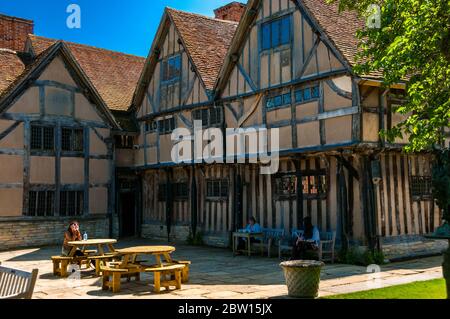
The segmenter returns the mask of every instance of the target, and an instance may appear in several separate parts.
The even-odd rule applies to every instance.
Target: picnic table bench
[[[189,269],[190,261],[176,261],[171,259],[170,255],[176,248],[169,246],[142,246],[140,247],[133,247],[117,250],[122,257],[122,261],[101,263],[100,269],[103,276],[103,281],[102,290],[109,290],[111,287],[113,294],[120,291],[121,278],[125,278],[129,279],[134,276],[136,280],[140,280],[139,276],[141,272],[149,272],[154,274],[154,293],[160,293],[161,286],[167,289],[173,286],[177,289],[181,289],[182,282],[187,282],[189,275]],[[156,264],[150,265],[145,265],[145,261],[137,261],[138,255],[150,255],[154,256],[156,260]]]
[[[70,264],[75,263],[81,267],[84,263],[88,269],[90,266],[91,261],[95,261],[95,269],[96,275],[100,275],[100,261],[110,261],[119,256],[112,245],[118,242],[114,239],[90,239],[92,240],[70,242],[67,244],[72,247],[68,256],[52,256],[51,259],[53,263],[53,274],[56,276],[67,277],[68,274],[67,269]],[[75,256],[78,249],[85,255],[83,256]],[[91,247],[93,246],[98,249],[86,249],[87,247]],[[105,252],[104,245],[108,248],[109,252]]]

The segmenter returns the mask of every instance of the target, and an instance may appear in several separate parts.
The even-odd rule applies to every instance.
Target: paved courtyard
[[[288,290],[284,284],[284,278],[277,258],[271,258],[256,256],[249,258],[245,256],[233,257],[231,251],[224,249],[205,247],[194,247],[182,245],[176,245],[177,250],[174,254],[176,259],[192,260],[190,282],[182,286],[182,290],[163,292],[155,295],[152,291],[152,275],[148,274],[143,275],[140,282],[122,282],[121,293],[115,294],[101,290],[101,278],[95,277],[92,271],[86,270],[82,272],[81,280],[74,281],[53,276],[50,256],[60,254],[60,247],[47,247],[32,249],[27,249],[5,252],[0,252],[0,260],[4,266],[27,270],[39,268],[39,275],[35,289],[34,298],[41,299],[58,299],[111,298],[180,298],[184,299],[221,298],[231,299],[248,298],[252,299],[265,298],[285,298]],[[365,267],[337,264],[325,266],[322,272],[322,278],[320,289],[321,296],[359,291],[418,281],[442,278],[442,271],[441,267],[442,257],[432,257],[384,265],[375,283],[373,277],[367,274]],[[121,242],[115,246],[119,248],[139,245],[162,244],[145,240],[129,240]]]

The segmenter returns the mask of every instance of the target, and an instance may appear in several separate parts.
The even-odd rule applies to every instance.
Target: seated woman
[[[263,231],[262,230],[261,226],[257,223],[255,218],[253,217],[248,218],[248,223],[245,229],[241,230],[244,232],[247,233],[260,233]],[[244,238],[239,238],[238,249],[244,249],[246,246],[246,239]],[[250,238],[250,242],[253,243],[258,243],[261,241],[259,240],[254,238]]]
[[[71,253],[72,246],[68,245],[69,242],[76,241],[81,241],[82,239],[81,233],[79,227],[79,223],[76,221],[72,221],[69,225],[68,229],[64,234],[64,240],[62,250],[62,256],[67,256]],[[81,250],[77,249],[76,253],[75,251],[75,256],[84,256],[83,252]]]
[[[320,243],[320,234],[318,228],[312,224],[311,217],[305,217],[303,221],[303,228],[304,232],[302,236],[299,236],[293,246],[292,255],[291,260],[305,259],[306,252],[311,251],[317,251],[319,247]]]

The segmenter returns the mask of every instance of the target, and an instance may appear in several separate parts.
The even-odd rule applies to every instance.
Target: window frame
[[[65,127],[61,127],[61,135],[60,133],[61,141],[61,152],[64,153],[75,153],[80,154],[85,152],[84,137],[84,128],[82,127],[67,127],[63,126]],[[69,139],[69,149],[65,149],[64,132],[66,131],[70,132]],[[77,133],[82,133],[77,137],[81,137],[79,141],[77,141],[80,147],[80,149],[76,149],[75,146],[76,139]]]
[[[76,217],[84,215],[84,209],[85,195],[83,190],[64,190],[64,189],[60,191],[60,203],[59,216],[64,217]],[[71,201],[73,199],[73,204],[74,210],[73,213],[70,209]],[[74,196],[72,198],[69,196]]]
[[[433,201],[433,194],[432,175],[409,175],[409,181],[410,191],[411,197],[413,201]],[[417,186],[417,184],[422,182],[426,184]]]
[[[220,179],[219,178],[215,179],[211,178],[206,180],[206,194],[205,199],[208,201],[223,201],[228,200],[230,194],[230,190],[229,179],[224,178]],[[226,191],[223,190],[225,189]]]
[[[291,90],[287,91],[279,91],[273,92],[267,95],[266,95],[264,103],[265,106],[267,111],[273,111],[279,109],[286,108],[292,106],[292,94]],[[269,106],[269,101],[277,99],[278,98],[279,98],[281,104],[277,105],[276,106],[275,102],[273,106]],[[288,96],[288,101],[284,100]]]
[[[161,62],[161,85],[168,86],[175,83],[180,81],[181,77],[182,67],[182,60],[181,53],[177,53],[177,54],[164,58]],[[170,62],[176,60],[174,61],[178,61],[179,65],[179,69],[176,75],[171,77],[170,78],[170,72],[169,65],[170,67]],[[166,76],[169,76],[169,78],[166,78]],[[165,73],[168,72],[167,74]]]
[[[320,84],[318,82],[317,84],[305,86],[303,87],[298,87],[293,90],[294,100],[294,104],[297,105],[304,104],[317,101],[320,100],[321,96]],[[305,98],[305,92],[309,92],[309,98]],[[301,96],[301,100],[298,99],[299,95],[298,94],[302,95]]]
[[[51,125],[39,124],[31,124],[30,131],[30,135],[29,139],[30,149],[33,152],[55,152],[56,150],[56,136],[55,132],[56,128],[55,127]],[[44,147],[46,146],[45,137],[45,130],[51,130],[52,140],[52,146],[50,147]],[[35,129],[39,129],[39,147],[34,147],[34,143],[35,143],[37,139],[33,130],[37,130]]]
[[[30,217],[51,217],[55,216],[55,201],[56,199],[55,194],[55,190],[39,190],[35,189],[35,190],[31,189],[28,193],[28,211],[26,215]],[[40,210],[43,203],[44,209],[44,213],[40,215]],[[44,203],[40,202],[41,196],[44,196]],[[51,203],[49,203],[49,195],[51,198]]]
[[[290,13],[277,17],[265,22],[261,23],[259,31],[260,33],[260,52],[264,52],[272,50],[276,50],[292,44],[292,15],[293,14]],[[273,36],[275,25],[278,34],[277,37],[277,41],[275,41]],[[287,39],[284,34],[283,30],[287,30]],[[286,22],[287,20],[287,28],[283,28],[283,26]],[[268,31],[269,33],[268,38],[266,35]]]
[[[202,122],[202,128],[215,128],[222,127],[224,124],[224,112],[222,107],[214,107],[210,108],[205,108],[194,110],[193,110],[191,114],[193,121],[201,120]],[[218,120],[214,123],[212,123],[212,112],[217,112],[215,115]],[[205,113],[206,115],[204,119],[204,117]]]
[[[298,176],[295,172],[285,173],[280,173],[275,176],[275,198],[278,200],[288,200],[293,198],[297,196],[298,188],[301,187],[301,190],[303,199],[312,200],[326,200],[329,188],[329,180],[328,175],[326,170],[311,170],[309,171],[304,171]],[[280,191],[280,179],[282,184],[284,179],[289,179],[295,179],[290,182],[295,185],[290,193],[283,192],[282,194]],[[315,193],[311,192],[313,188],[311,180],[313,179],[317,190],[322,190]],[[304,182],[305,178],[307,181],[307,192],[305,192]],[[322,181],[322,187],[319,187],[319,184],[317,182],[318,179]],[[301,184],[297,181],[299,176],[301,179]]]

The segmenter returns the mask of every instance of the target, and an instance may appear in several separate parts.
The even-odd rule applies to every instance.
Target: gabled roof
[[[322,36],[322,38],[325,42],[350,71],[353,66],[357,63],[356,58],[358,50],[358,40],[356,36],[357,31],[364,28],[365,24],[364,20],[358,16],[356,12],[350,11],[339,12],[338,2],[329,4],[324,0],[293,0],[292,2],[299,7],[306,17],[313,25]],[[231,56],[237,54],[242,48],[243,43],[248,34],[247,30],[257,17],[256,13],[262,2],[261,0],[249,0],[247,4],[247,8],[242,18],[232,44],[226,58],[224,60],[223,66],[217,79],[216,88],[220,88],[225,82],[234,65]],[[366,76],[372,78],[380,78],[383,74],[379,72],[374,72]]]
[[[207,90],[213,90],[218,75],[233,38],[238,25],[237,22],[215,19],[200,15],[181,11],[170,8],[165,8],[171,17],[174,24],[180,35],[181,39],[185,43],[185,48],[190,56]]]
[[[7,49],[0,49],[0,97],[8,88],[24,71],[26,67],[24,62],[16,51],[14,51]]]
[[[27,89],[30,83],[38,78],[53,59],[60,54],[66,64],[73,72],[76,77],[75,79],[79,86],[86,90],[86,94],[88,94],[98,108],[105,120],[109,122],[113,128],[120,128],[107,106],[78,63],[75,59],[70,50],[62,41],[58,41],[52,45],[35,57],[33,62],[25,67],[18,64],[17,60],[13,59],[16,65],[15,77],[6,88],[1,91],[0,98],[0,113],[8,108],[13,100],[23,92],[23,90]],[[4,77],[0,74],[0,80]]]
[[[238,26],[237,22],[221,20],[208,17],[197,14],[177,10],[170,8],[166,8],[156,35],[151,48],[134,97],[134,105],[139,106],[143,99],[145,90],[151,78],[159,58],[160,49],[163,44],[164,37],[171,22],[174,24],[176,29],[190,60],[191,60],[198,75],[206,90],[213,91],[217,78]]]
[[[133,95],[145,62],[145,58],[74,43],[68,42],[64,42],[69,48],[75,58],[110,110],[115,111],[126,111],[131,107]],[[57,41],[55,40],[33,35],[29,35],[29,42],[34,53],[38,55]]]

